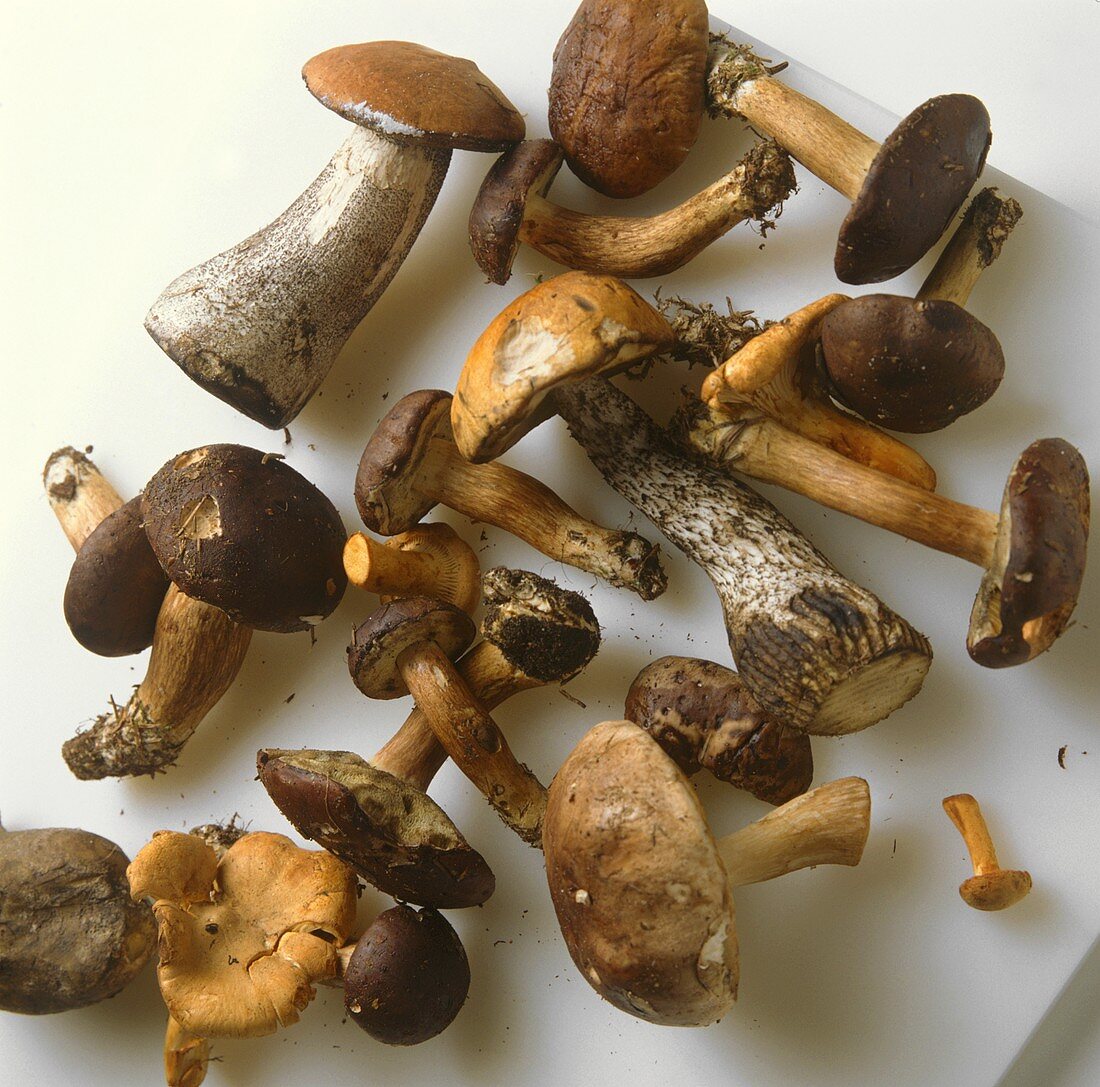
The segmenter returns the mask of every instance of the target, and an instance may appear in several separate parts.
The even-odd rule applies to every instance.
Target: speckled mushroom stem
[[[197,384],[263,425],[277,430],[291,421],[320,386],[348,337],[377,301],[407,255],[435,201],[450,162],[451,151],[395,143],[367,129],[356,127],[314,182],[280,217],[241,243],[179,276],[161,294],[146,316],[146,328],[155,341]]]
[[[927,640],[870,593],[843,577],[769,502],[744,485],[679,453],[668,436],[629,397],[600,378],[556,389],[556,405],[573,434],[611,486],[642,510],[677,546],[706,570],[721,598],[733,658],[747,688],[766,710],[793,727],[815,734],[838,734],[860,730],[890,714],[918,691],[932,659]]]
[[[916,295],[919,300],[935,299],[949,301],[964,307],[980,275],[999,256],[1004,242],[1024,213],[1016,199],[999,196],[995,188],[982,189],[973,199],[961,221]]]
[[[169,1014],[164,1044],[164,1058],[166,1087],[198,1087],[204,1081],[210,1057],[209,1040],[190,1034]]]
[[[717,846],[732,887],[765,881],[798,870],[820,864],[857,865],[861,858],[870,828],[870,795],[867,782],[859,777],[847,777],[820,786],[790,801],[742,829],[719,840]]]
[[[515,759],[500,729],[441,649],[432,643],[421,643],[404,651],[396,660],[401,677],[447,754],[486,797],[503,821],[530,845],[540,847],[546,803],[546,790],[530,771]]]

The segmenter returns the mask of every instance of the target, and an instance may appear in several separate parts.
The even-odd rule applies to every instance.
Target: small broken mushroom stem
[[[867,781],[858,777],[847,777],[822,785],[784,804],[741,830],[719,839],[716,845],[733,887],[765,881],[801,869],[821,864],[857,865],[860,861],[870,828],[870,795]]]
[[[204,1081],[210,1057],[209,1040],[190,1034],[169,1014],[164,1044],[165,1079],[167,1087],[198,1087]]]
[[[43,483],[49,503],[66,537],[75,551],[79,551],[85,541],[104,519],[122,507],[123,499],[87,456],[73,447],[67,446],[57,450],[50,455],[43,471]]]
[[[1032,884],[1030,875],[1025,871],[1005,870],[1001,868],[985,819],[975,798],[969,794],[956,794],[943,799],[942,806],[966,844],[975,874],[960,885],[959,892],[964,901],[973,908],[988,911],[996,911],[1013,905],[1029,892]]]

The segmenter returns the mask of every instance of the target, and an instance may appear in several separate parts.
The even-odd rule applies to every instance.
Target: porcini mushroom
[[[809,736],[788,727],[763,711],[735,672],[711,661],[666,655],[641,669],[627,692],[624,716],[647,731],[688,777],[705,768],[718,778],[774,805],[785,803],[809,789],[813,775],[813,759]]]
[[[748,47],[714,35],[707,76],[708,109],[712,116],[740,116],[758,131],[773,138],[819,178],[853,202],[840,230],[834,260],[835,273],[843,283],[875,283],[900,275],[924,255],[942,235],[983,169],[992,137],[988,112],[978,99],[966,94],[946,94],[929,99],[907,116],[881,144],[774,76],[775,71]]]
[[[859,864],[869,830],[870,800],[866,781],[851,777],[823,785],[777,809],[744,830],[716,842],[692,785],[651,736],[628,721],[611,721],[593,727],[569,755],[551,783],[544,834],[548,886],[566,945],[580,972],[604,999],[632,1015],[663,1025],[706,1025],[728,1012],[737,996],[739,957],[731,888],[819,864]]]
[[[333,48],[307,61],[302,73],[308,89],[327,107],[357,126],[312,185],[276,220],[234,247],[179,276],[160,294],[145,320],[150,335],[193,381],[257,421],[276,430],[291,421],[320,386],[348,337],[377,301],[408,253],[434,203],[454,150],[500,151],[524,138],[524,119],[473,62],[405,42],[376,42]]]
[[[116,843],[82,829],[61,828],[7,831],[0,827],[0,1009],[25,1014],[48,1014],[78,1008],[115,996],[137,975],[148,960],[156,941],[156,927],[148,907],[131,901],[125,875],[128,859]]]
[[[519,144],[502,155],[485,178],[470,214],[469,227],[471,248],[478,265],[492,283],[507,283],[520,242],[567,267],[631,278],[655,277],[678,269],[742,221],[762,221],[795,190],[795,175],[787,154],[773,141],[759,141],[729,173],[672,209],[652,216],[629,217],[586,214],[551,202],[546,195],[562,163],[562,149],[551,140],[533,140]]]
[[[450,424],[451,398],[445,391],[423,390],[406,395],[384,417],[364,448],[355,482],[355,502],[365,526],[386,537],[409,530],[439,502],[469,517],[505,529],[551,558],[590,572],[617,586],[631,589],[647,600],[662,594],[667,584],[658,549],[633,532],[607,530],[580,516],[551,490],[528,475],[502,465],[473,466],[456,450]]]
[[[1033,880],[1027,871],[1001,869],[983,814],[977,802],[971,794],[956,794],[941,801],[943,808],[963,838],[968,850],[975,874],[960,885],[959,894],[967,905],[982,911],[998,911],[1014,905],[1030,892]]]
[[[479,904],[492,894],[496,882],[488,866],[425,791],[447,758],[422,710],[416,709],[370,762],[348,752],[261,750],[257,759],[260,780],[280,809],[301,833],[348,862],[363,879],[400,899],[437,908],[454,908]],[[457,662],[457,670],[480,702],[490,710],[515,694],[553,682],[564,683],[583,669],[599,647],[599,628],[589,603],[579,594],[561,589],[552,582],[527,572],[497,569],[484,575],[486,610],[482,625],[484,638]]]
[[[989,187],[975,197],[937,263],[913,299],[876,293],[849,300],[827,314],[819,326],[822,358],[834,392],[846,406],[878,424],[894,430],[918,433],[939,430],[984,403],[998,387],[1004,372],[1004,356],[994,332],[963,308],[981,271],[995,259],[1022,212],[1016,200],[1001,198]]]

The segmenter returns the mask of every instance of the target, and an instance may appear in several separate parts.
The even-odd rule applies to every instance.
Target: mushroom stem
[[[49,503],[74,551],[79,551],[86,539],[104,519],[123,506],[123,499],[87,456],[73,447],[67,446],[53,452],[49,457],[43,471],[43,483]]]
[[[764,881],[801,869],[821,864],[857,865],[861,858],[870,828],[870,796],[867,781],[857,777],[847,777],[820,786],[788,802],[746,827],[719,840],[717,846],[731,884],[735,887]]]
[[[964,308],[980,275],[999,255],[1004,242],[1022,216],[1022,208],[1016,200],[999,196],[995,188],[988,187],[977,194],[915,297],[919,300],[935,299],[950,301]]]
[[[556,388],[555,404],[571,431],[609,484],[646,514],[672,542],[706,570],[721,598],[733,657],[748,689],[763,707],[789,725],[817,735],[855,732],[889,715],[918,691],[932,659],[927,640],[870,593],[844,578],[772,505],[746,486],[679,453],[668,436],[630,398],[601,378]]]
[[[960,897],[972,908],[984,911],[998,911],[1014,905],[1030,892],[1032,885],[1031,875],[1026,871],[1002,869],[978,803],[971,794],[958,794],[942,799],[943,808],[964,839],[973,865],[974,875],[963,881],[959,888]]]
[[[210,1046],[208,1040],[194,1035],[185,1029],[169,1014],[164,1045],[164,1056],[165,1076],[167,1087],[198,1087],[204,1081],[210,1057]]]
[[[396,661],[401,677],[443,747],[467,777],[480,789],[503,820],[528,844],[540,847],[547,792],[531,772],[515,759],[501,731],[484,706],[480,703],[444,652],[435,643],[421,642],[402,653]]]
[[[983,875],[1000,869],[998,858],[983,815],[975,798],[969,794],[956,794],[942,800],[942,806],[966,844],[975,875]]]

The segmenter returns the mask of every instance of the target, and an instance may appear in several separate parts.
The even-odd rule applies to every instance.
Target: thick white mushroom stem
[[[207,1039],[195,1036],[185,1029],[169,1014],[164,1045],[164,1056],[165,1076],[167,1087],[198,1087],[204,1081],[210,1057],[210,1045]]]
[[[897,709],[919,690],[932,658],[926,639],[869,592],[845,578],[769,503],[742,483],[680,454],[669,437],[630,398],[601,378],[555,389],[555,406],[608,483],[649,517],[664,534],[707,572],[721,599],[733,658],[747,688],[763,707],[784,722],[812,734],[841,734],[865,728]]]
[[[556,204],[534,192],[529,196],[518,238],[543,254],[567,267],[628,278],[645,278],[666,274],[679,268],[739,223],[752,219],[760,220],[788,198],[795,187],[794,173],[786,153],[771,140],[759,143],[734,169],[707,188],[666,212],[646,217],[603,216],[581,213]]]
[[[857,777],[847,777],[820,786],[792,800],[742,829],[719,840],[717,846],[731,884],[735,887],[769,880],[797,870],[821,864],[857,865],[862,856],[870,828],[870,795],[867,781]]]
[[[192,380],[258,422],[277,430],[292,420],[320,386],[348,337],[377,301],[404,260],[433,205],[449,165],[451,151],[397,144],[358,125],[311,186],[277,219],[236,246],[182,274],[165,289],[147,314],[146,327],[152,337]]]

